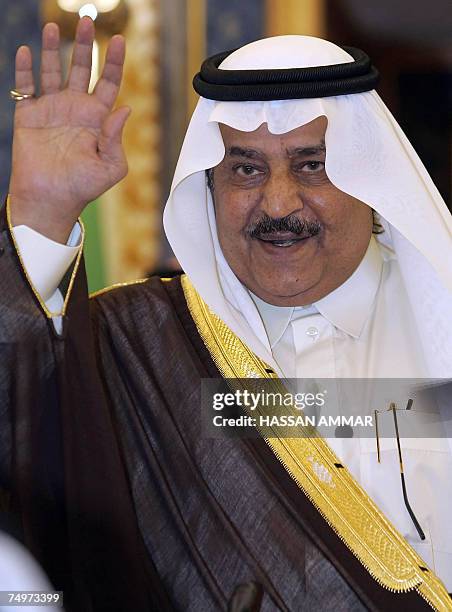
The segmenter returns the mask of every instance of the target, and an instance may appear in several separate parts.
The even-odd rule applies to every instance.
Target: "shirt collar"
[[[371,311],[380,281],[383,261],[378,244],[372,235],[367,251],[357,269],[345,282],[332,292],[314,304],[303,307],[281,307],[268,304],[250,292],[252,298],[255,303],[261,317],[268,336],[271,348],[273,348],[281,338],[293,317],[305,316],[318,312],[336,327],[356,338],[360,336]]]
[[[250,294],[259,312],[267,334],[271,349],[276,345],[284,333],[292,317],[294,311],[294,307],[282,307],[269,304],[250,292]]]

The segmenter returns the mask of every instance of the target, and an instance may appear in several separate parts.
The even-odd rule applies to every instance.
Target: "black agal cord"
[[[355,61],[325,66],[302,68],[245,70],[224,70],[217,68],[221,63],[233,50],[214,55],[203,62],[200,72],[194,76],[193,85],[196,92],[205,98],[221,101],[259,101],[324,97],[334,96],[365,92],[375,88],[379,78],[379,74],[367,55],[360,49],[344,46],[343,49],[353,57]]]

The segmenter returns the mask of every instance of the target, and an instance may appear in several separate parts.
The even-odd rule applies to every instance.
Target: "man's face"
[[[317,301],[341,285],[355,270],[364,256],[371,236],[372,226],[371,208],[336,188],[329,180],[325,171],[325,145],[324,140],[327,123],[325,116],[285,134],[271,134],[265,123],[253,132],[242,132],[225,125],[220,125],[226,153],[224,159],[213,171],[214,197],[217,226],[220,244],[225,257],[234,273],[247,288],[266,302],[281,306],[304,305]]]

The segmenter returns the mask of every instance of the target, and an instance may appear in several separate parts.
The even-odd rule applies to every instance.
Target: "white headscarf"
[[[395,252],[416,322],[430,377],[450,377],[452,369],[452,217],[418,156],[378,94],[374,90],[364,93],[325,98],[260,102],[221,102],[200,98],[186,133],[164,214],[164,226],[169,241],[180,264],[205,302],[256,354],[275,367],[264,328],[253,302],[226,262],[219,246],[211,197],[206,184],[205,171],[221,162],[225,151],[218,124],[222,123],[242,131],[254,131],[263,123],[267,123],[269,131],[276,134],[286,133],[324,115],[328,121],[325,139],[326,149],[326,171],[331,182],[338,188],[374,208],[382,218],[386,231],[378,238]],[[307,36],[279,36],[258,41],[242,47],[227,57],[219,67],[226,70],[310,67],[350,62],[354,59],[341,48],[327,41]]]

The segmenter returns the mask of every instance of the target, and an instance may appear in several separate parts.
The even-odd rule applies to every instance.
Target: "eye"
[[[319,161],[310,161],[303,163],[299,168],[300,172],[311,173],[315,173],[324,171],[325,167],[325,162]]]
[[[259,175],[261,172],[259,169],[251,165],[246,164],[242,164],[237,166],[236,167],[235,165],[234,170],[238,176],[243,177],[251,177]]]

